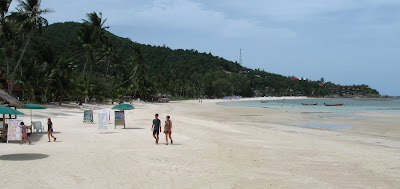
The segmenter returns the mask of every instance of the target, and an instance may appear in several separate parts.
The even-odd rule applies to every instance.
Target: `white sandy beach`
[[[2,173],[0,188],[400,188],[400,116],[391,114],[363,113],[363,119],[333,119],[328,122],[352,124],[352,129],[337,131],[301,127],[279,123],[300,121],[321,120],[305,115],[301,111],[272,109],[249,107],[232,107],[217,105],[220,100],[203,100],[202,105],[195,101],[172,102],[165,104],[151,104],[135,103],[135,110],[126,111],[127,130],[120,126],[115,129],[112,115],[109,133],[97,130],[97,124],[83,124],[83,111],[76,105],[72,104],[60,106],[52,105],[43,110],[33,110],[34,121],[41,121],[47,131],[46,118],[52,117],[57,142],[47,142],[47,133],[34,133],[30,138],[34,145],[19,145],[17,141],[9,144],[0,143],[0,165]],[[150,128],[155,113],[159,113],[163,124],[166,115],[170,115],[173,123],[172,134],[174,145],[165,145],[165,135],[161,134],[160,145],[155,145]],[[26,114],[22,119],[29,123],[29,110],[22,110]],[[100,107],[110,109],[113,105],[100,105]],[[95,110],[95,122],[99,111]]]

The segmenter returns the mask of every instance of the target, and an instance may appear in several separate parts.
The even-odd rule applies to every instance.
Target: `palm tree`
[[[65,59],[60,59],[57,63],[56,67],[53,69],[50,75],[51,81],[53,82],[53,86],[54,86],[59,97],[59,104],[60,106],[64,98],[69,92],[73,92],[77,86],[77,82],[75,80],[74,69],[75,71],[76,66],[71,62]]]
[[[44,76],[47,70],[46,67],[44,67],[42,62],[40,62],[35,58],[31,58],[30,61],[26,62],[26,66],[24,66],[24,72],[22,73],[28,73],[29,71],[29,74],[24,74],[18,75],[18,77],[15,82],[20,84],[21,85],[23,89],[28,91],[28,100],[32,101],[38,99],[38,101],[41,99],[36,98],[36,92],[42,91],[46,88],[45,87],[47,80]]]
[[[8,84],[7,87],[7,91],[10,92],[10,67],[11,61],[14,56],[17,49],[17,44],[18,44],[20,40],[20,36],[18,32],[18,30],[12,22],[5,22],[3,26],[3,36],[0,40],[1,44],[1,49],[4,55],[5,60],[6,64],[6,79]]]
[[[12,93],[13,83],[15,78],[16,72],[20,64],[28,46],[31,38],[35,30],[37,29],[41,30],[43,26],[47,26],[48,24],[47,20],[40,15],[47,13],[52,12],[52,11],[48,9],[43,9],[45,10],[40,9],[41,0],[26,0],[26,2],[19,0],[19,4],[17,10],[19,11],[12,13],[11,18],[21,25],[22,29],[26,34],[25,41],[24,45],[22,47],[22,51],[20,55],[11,77],[11,87],[10,94]]]
[[[10,5],[12,1],[13,0],[0,0],[0,12],[1,16],[0,25],[0,40],[1,38],[2,32],[4,25],[6,21],[6,15],[8,11]]]
[[[42,97],[41,101],[47,101],[48,97],[49,85],[51,84],[50,79],[50,75],[52,71],[55,67],[59,59],[56,55],[55,49],[48,43],[39,43],[38,46],[40,46],[40,47],[36,56],[36,57],[41,64],[42,69],[44,70],[43,74],[41,74],[41,77],[44,78],[43,84],[45,85],[43,90],[42,91]]]
[[[83,20],[84,24],[89,26],[93,28],[92,29],[93,35],[95,35],[95,38],[100,40],[103,42],[105,38],[104,33],[109,27],[104,25],[107,19],[107,18],[103,20],[101,11],[99,14],[99,15],[95,12],[91,12],[93,13],[88,13],[87,16],[88,20],[84,19]]]
[[[106,95],[108,95],[109,89],[108,78],[110,77],[109,75],[109,71],[110,67],[112,67],[115,62],[118,62],[119,58],[120,57],[116,54],[115,45],[113,44],[111,39],[107,38],[106,42],[105,40],[105,44],[103,47],[101,51],[102,56],[101,61],[102,62],[106,63],[106,70],[104,76],[104,85],[106,88]]]
[[[92,67],[93,67],[92,63],[95,59],[96,55],[96,50],[97,50],[102,46],[104,41],[106,39],[104,34],[106,29],[110,27],[104,26],[104,22],[105,23],[107,19],[103,20],[101,11],[98,15],[96,12],[91,12],[93,13],[88,13],[87,16],[88,20],[83,19],[83,24],[78,35],[78,37],[82,44],[83,49],[85,49],[86,59],[86,61],[83,68],[83,79],[85,79],[86,69],[88,64],[90,64],[90,67],[89,76],[87,77],[86,90],[88,89],[90,82],[90,74],[92,71]]]

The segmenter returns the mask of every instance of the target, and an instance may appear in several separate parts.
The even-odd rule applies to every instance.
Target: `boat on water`
[[[340,106],[344,105],[344,103],[332,104],[326,104],[324,101],[324,105],[327,106]]]
[[[304,103],[300,103],[303,105],[318,105],[318,103],[309,103],[311,104]]]
[[[270,101],[261,101],[261,103],[268,103]]]

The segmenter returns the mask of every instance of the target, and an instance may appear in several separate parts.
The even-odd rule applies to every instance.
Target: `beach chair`
[[[37,133],[40,129],[41,132],[43,132],[44,128],[42,125],[40,121],[35,121],[37,122],[32,122],[32,124],[34,128],[36,131]]]

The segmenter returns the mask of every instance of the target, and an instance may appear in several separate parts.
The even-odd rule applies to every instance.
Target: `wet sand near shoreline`
[[[83,112],[77,105],[51,106],[47,109],[34,111],[34,120],[40,120],[45,127],[45,119],[50,116],[53,120],[57,142],[47,142],[47,134],[34,133],[30,138],[35,145],[20,145],[15,142],[8,144],[0,143],[0,162],[4,178],[0,184],[0,188],[24,188],[33,186],[39,188],[224,188],[400,188],[400,130],[399,117],[391,114],[363,113],[356,119],[351,117],[324,119],[306,112],[263,108],[222,106],[217,104],[215,100],[204,100],[201,104],[196,101],[173,102],[166,104],[135,104],[136,110],[126,111],[127,129],[120,127],[114,128],[112,119],[109,132],[97,131],[97,124],[82,124]],[[166,115],[170,115],[173,123],[172,134],[174,145],[165,145],[165,134],[160,134],[160,144],[155,146],[150,129],[154,113],[159,113],[163,124]],[[352,128],[341,130],[332,130],[295,126],[298,122],[311,122],[337,124],[349,124]],[[99,105],[111,109],[112,105]],[[24,121],[29,120],[29,116],[25,116]],[[22,110],[29,115],[28,110]]]

